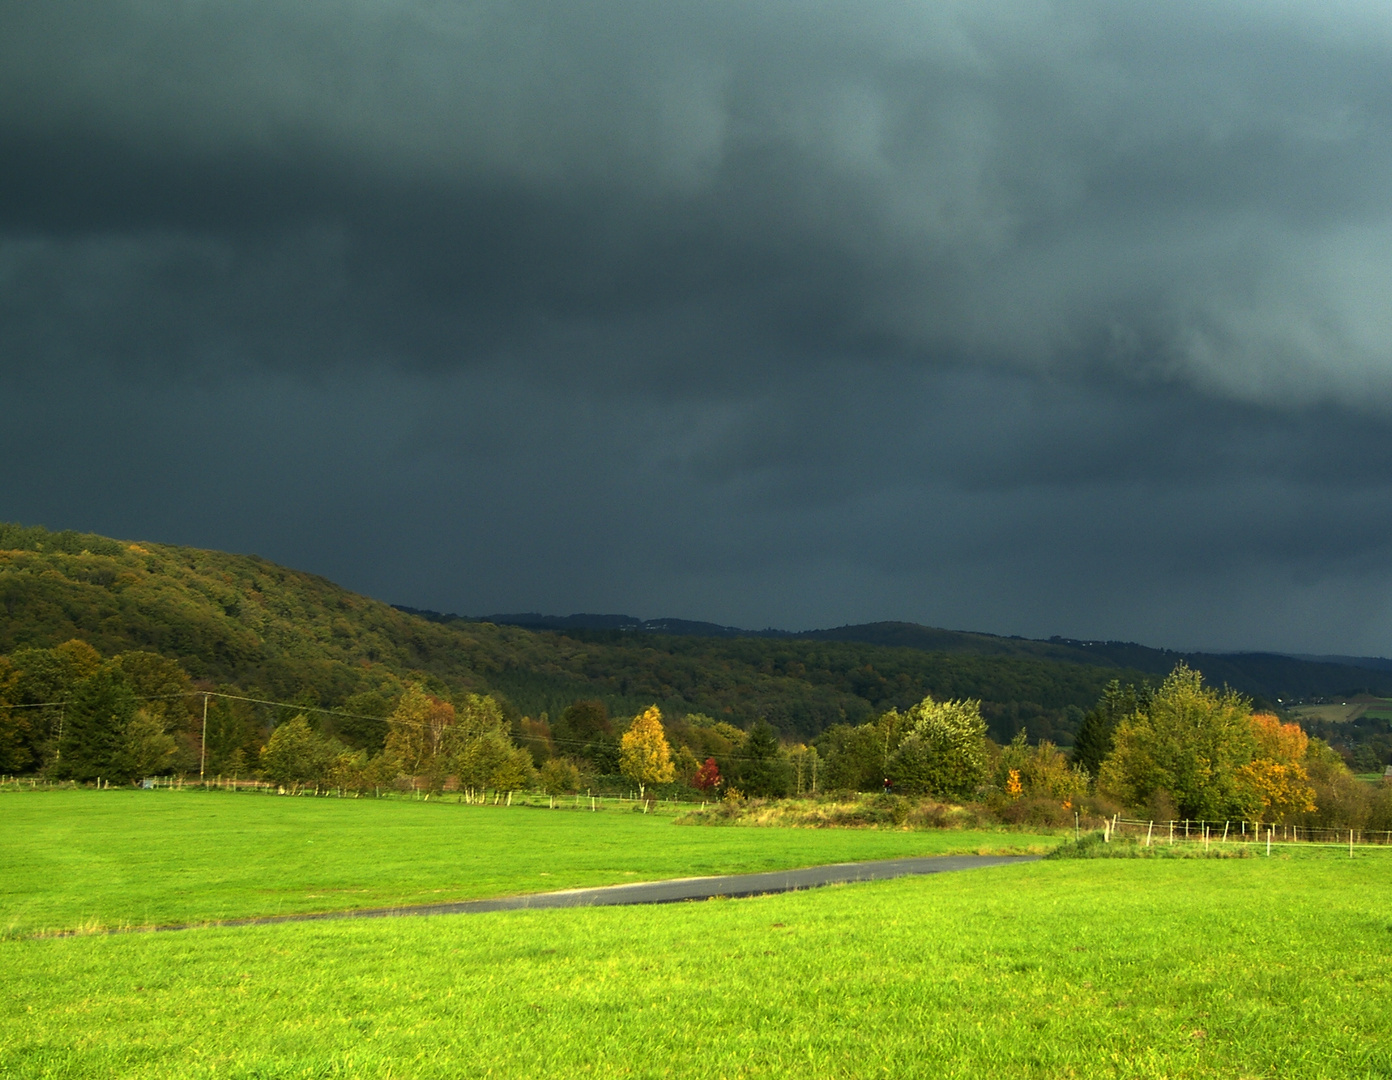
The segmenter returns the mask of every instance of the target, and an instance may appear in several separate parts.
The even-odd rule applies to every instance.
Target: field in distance
[[[1385,856],[1354,859],[1313,848],[1300,856],[1219,860],[1117,860],[1040,862],[753,899],[637,908],[600,908],[0,941],[7,990],[0,998],[0,1073],[8,1077],[500,1077],[1184,1077],[1318,1078],[1387,1076],[1392,1070],[1392,865]],[[656,828],[628,840],[720,831]]]
[[[677,826],[670,817],[609,809],[599,812],[372,799],[292,798],[213,791],[62,790],[0,793],[0,936],[68,930],[155,926],[269,915],[440,902],[656,879],[765,871],[840,862],[934,854],[1045,851],[1061,837],[1008,831],[931,831],[728,828]]]
[[[1314,705],[1292,706],[1288,711],[1298,719],[1336,723],[1349,722],[1366,716],[1381,719],[1392,719],[1392,699],[1360,695],[1345,701]]]

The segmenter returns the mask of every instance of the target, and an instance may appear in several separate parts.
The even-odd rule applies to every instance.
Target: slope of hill
[[[388,699],[409,679],[425,679],[440,693],[487,691],[502,695],[515,713],[553,715],[579,698],[600,698],[614,714],[629,715],[656,701],[671,715],[700,711],[744,725],[762,716],[787,733],[808,737],[838,722],[857,722],[889,707],[905,707],[925,695],[980,698],[995,738],[1007,739],[1020,730],[1066,743],[1109,679],[1138,680],[1167,672],[1179,655],[1140,647],[996,637],[888,623],[800,634],[704,635],[676,632],[697,624],[655,619],[642,629],[565,626],[541,630],[401,610],[257,557],[0,524],[0,654],[82,638],[104,655],[140,648],[176,659],[195,680],[332,706],[369,692]],[[1343,680],[1331,693],[1383,692],[1378,672],[1273,657],[1239,661],[1194,657],[1210,677],[1265,696],[1295,696]],[[1266,681],[1244,682],[1254,671]]]
[[[340,588],[320,577],[283,568],[257,557],[13,526],[0,527],[0,654],[82,638],[105,655],[140,648],[177,659],[194,678],[287,699],[304,695],[328,706],[369,691],[389,694],[407,678],[427,678],[440,692],[491,691],[503,695],[519,713],[554,715],[577,698],[598,697],[616,714],[630,714],[655,701],[674,714],[698,711],[744,724],[763,716],[790,734],[812,735],[835,722],[858,721],[888,707],[905,707],[925,695],[980,697],[997,736],[1007,738],[1020,728],[1064,741],[1110,677],[1139,678],[1141,674],[1032,656],[926,653],[918,649],[807,638],[712,637],[605,630],[539,631],[440,616],[411,614]]]
[[[498,628],[479,631],[493,640],[484,645],[478,635],[443,628],[339,588],[321,577],[285,569],[260,558],[156,544],[119,542],[93,535],[0,525],[0,654],[25,646],[51,646],[72,638],[84,639],[104,654],[139,648],[177,658],[192,677],[258,688],[282,696],[309,690],[326,700],[343,696],[370,684],[374,666],[395,674],[417,669],[463,686],[474,682],[496,648],[522,632]]]

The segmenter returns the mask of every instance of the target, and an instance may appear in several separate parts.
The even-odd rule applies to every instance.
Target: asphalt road
[[[494,912],[516,910],[669,903],[775,894],[844,883],[892,879],[904,876],[957,871],[1035,861],[1039,856],[1001,856],[957,855],[910,858],[826,865],[772,872],[677,879],[446,903],[229,920],[217,925],[238,926],[354,918],[374,918]],[[183,926],[162,929],[187,929]]]

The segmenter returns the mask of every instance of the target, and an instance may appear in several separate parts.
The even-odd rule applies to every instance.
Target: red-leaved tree
[[[708,757],[695,773],[692,784],[701,791],[708,791],[713,789],[721,783],[721,778],[717,763],[714,758]]]

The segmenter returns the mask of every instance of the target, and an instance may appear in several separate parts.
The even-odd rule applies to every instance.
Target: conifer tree
[[[102,778],[123,781],[131,778],[127,774],[129,766],[123,761],[127,729],[136,712],[135,696],[123,672],[115,664],[107,664],[75,686],[69,703],[65,706],[58,757],[53,772],[60,777],[86,781]]]

